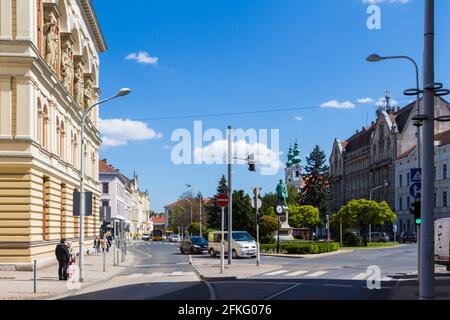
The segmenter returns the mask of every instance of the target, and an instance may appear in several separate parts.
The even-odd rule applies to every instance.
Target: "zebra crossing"
[[[143,273],[135,273],[127,275],[121,275],[120,278],[125,279],[132,279],[153,278],[178,277],[195,276],[195,273],[193,272],[173,271],[175,272],[163,272]]]
[[[334,269],[335,270],[296,270],[282,269],[259,275],[263,278],[275,277],[273,276],[289,279],[299,278],[308,279],[327,279],[350,280],[358,280],[363,281],[369,279],[370,275],[369,273],[363,272],[355,273],[355,271],[346,271]],[[393,281],[393,278],[385,276],[380,281],[387,282]]]

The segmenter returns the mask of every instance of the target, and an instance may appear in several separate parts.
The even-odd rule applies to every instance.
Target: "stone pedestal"
[[[287,241],[294,240],[293,233],[293,229],[295,228],[290,227],[288,220],[288,216],[289,212],[288,213],[288,208],[285,207],[283,213],[279,216],[280,222],[280,230],[279,232],[281,241]],[[278,234],[276,232],[275,238],[277,239],[278,238]]]

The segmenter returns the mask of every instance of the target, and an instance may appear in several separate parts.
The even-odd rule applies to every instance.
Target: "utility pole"
[[[425,0],[424,56],[424,75],[423,79],[424,89],[424,117],[425,115],[423,130],[423,157],[422,214],[423,218],[421,227],[420,246],[420,299],[425,300],[434,299],[434,236],[433,232],[434,226],[434,127],[434,91],[432,88],[435,82],[434,73],[434,0]]]
[[[232,244],[233,240],[232,235],[232,205],[233,197],[232,180],[232,176],[233,146],[233,140],[232,142],[233,131],[231,126],[228,126],[228,134],[227,132],[228,138],[228,194],[229,198],[228,213],[228,265],[232,265]]]

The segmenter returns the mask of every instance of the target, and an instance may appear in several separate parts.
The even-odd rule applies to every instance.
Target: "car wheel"
[[[212,247],[209,251],[209,253],[211,257],[215,257],[216,255],[215,251]]]
[[[185,253],[183,249],[181,247],[180,250],[181,254],[184,254]]]
[[[238,257],[236,250],[233,250],[232,253],[232,257],[233,259],[237,259]]]

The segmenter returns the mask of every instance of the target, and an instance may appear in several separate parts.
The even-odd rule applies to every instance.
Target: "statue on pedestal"
[[[94,98],[93,86],[92,79],[88,78],[86,82],[85,80],[84,95],[84,102],[85,108],[89,108],[93,104]]]
[[[287,188],[283,180],[280,180],[278,185],[276,189],[277,195],[278,204],[284,207],[285,208],[287,208],[287,204],[288,194]]]
[[[53,12],[49,16],[44,26],[45,44],[45,60],[48,65],[53,69],[55,69],[57,59],[58,49],[58,32],[59,34],[58,22]]]
[[[69,92],[72,92],[73,79],[74,75],[73,64],[73,57],[72,46],[70,42],[71,41],[66,41],[62,49],[61,58],[61,79],[64,86]]]
[[[82,64],[78,64],[75,71],[74,88],[74,97],[76,101],[81,108],[84,108],[84,79],[83,66]]]

